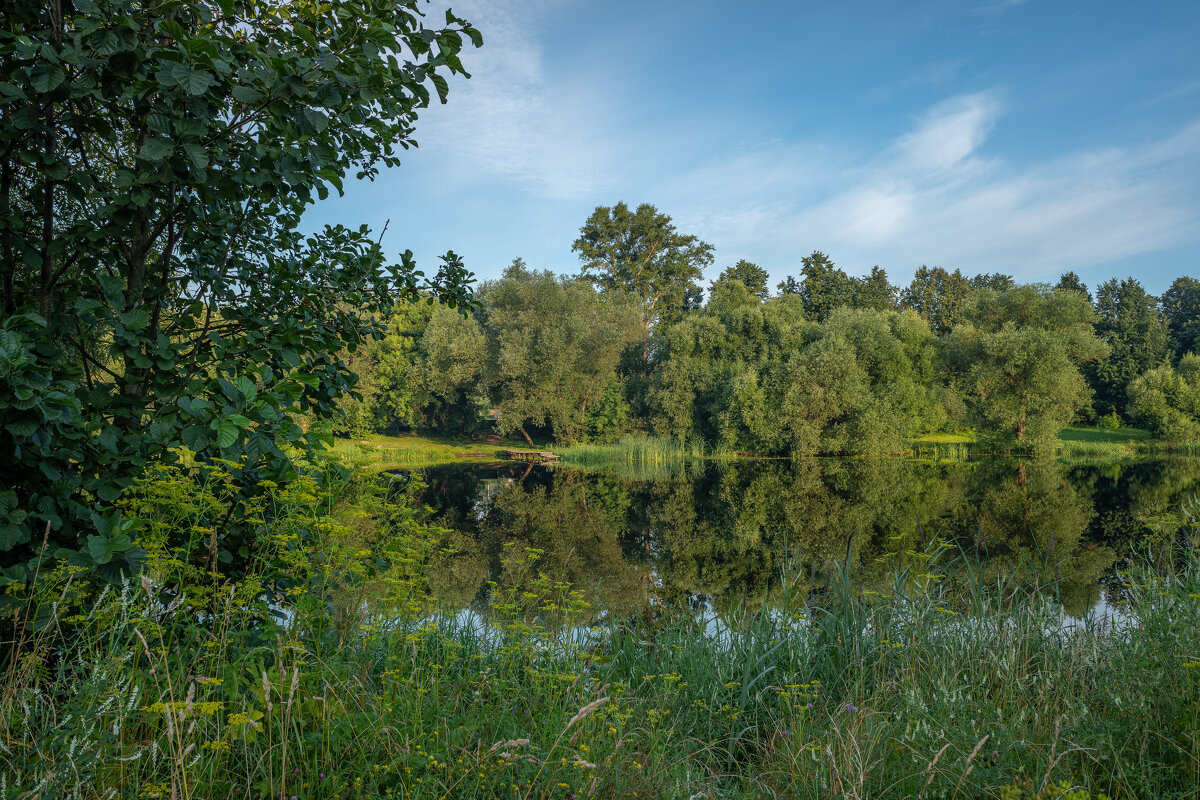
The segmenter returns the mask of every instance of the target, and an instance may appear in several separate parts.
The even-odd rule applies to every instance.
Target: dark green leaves
[[[30,72],[30,85],[38,92],[47,93],[58,87],[65,79],[66,75],[62,68],[56,65],[49,64],[39,64]]]
[[[371,316],[421,292],[462,305],[470,301],[469,274],[456,259],[427,281],[410,258],[391,263],[369,230],[337,228],[301,235],[298,221],[319,192],[342,188],[347,174],[373,175],[411,144],[416,116],[432,90],[445,99],[449,75],[463,72],[454,54],[478,33],[457,17],[441,30],[422,30],[418,0],[364,1],[292,5],[195,0],[137,6],[79,0],[69,6],[69,21],[57,20],[54,4],[12,0],[0,20],[0,167],[9,175],[0,232],[7,249],[2,302],[15,311],[0,329],[0,485],[13,490],[16,504],[5,510],[0,535],[9,545],[0,568],[29,569],[49,524],[50,547],[102,567],[117,564],[126,541],[92,529],[91,506],[112,503],[152,464],[179,458],[174,449],[186,445],[200,461],[217,455],[244,466],[232,480],[248,499],[263,476],[284,480],[297,468],[278,446],[288,441],[304,453],[317,445],[291,416],[328,417],[357,378],[330,354],[355,348],[377,332]],[[227,530],[231,569],[243,568],[253,530],[232,519]],[[42,279],[47,256],[53,281]],[[46,184],[54,196],[42,203]]]

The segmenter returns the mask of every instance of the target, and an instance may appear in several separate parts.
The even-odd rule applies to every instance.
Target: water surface
[[[779,602],[784,590],[812,597],[836,579],[835,564],[846,564],[861,588],[886,592],[898,568],[927,570],[926,554],[941,540],[962,554],[984,577],[1006,576],[1025,585],[1053,586],[1067,612],[1077,617],[1096,605],[1124,562],[1142,552],[1156,552],[1189,536],[1185,506],[1200,490],[1200,459],[1170,459],[1096,466],[998,458],[944,461],[909,459],[680,461],[659,469],[583,469],[567,466],[469,465],[423,469],[424,499],[450,533],[432,574],[433,589],[451,606],[484,608],[497,591],[525,591],[537,581],[572,585],[596,608],[622,614],[660,603],[725,610],[734,607],[756,608]]]

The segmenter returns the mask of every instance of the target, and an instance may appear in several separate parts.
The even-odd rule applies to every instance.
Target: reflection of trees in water
[[[1091,493],[1085,482],[1073,480],[1067,468],[1052,460],[1013,461],[1005,459],[991,459],[976,463],[973,476],[959,502],[944,511],[945,538],[978,563],[973,567],[987,583],[1003,578],[1028,587],[1056,584],[1065,609],[1074,614],[1082,613],[1099,599],[1099,579],[1117,558],[1111,549],[1084,538],[1095,514]]]
[[[1151,461],[1117,465],[1091,471],[1087,478],[1093,489],[1098,516],[1090,532],[1090,537],[1109,545],[1122,559],[1148,555],[1162,565],[1173,555],[1179,559],[1185,549],[1198,547],[1198,526],[1191,523],[1184,509],[1200,494],[1200,459],[1189,458]]]
[[[438,523],[455,530],[459,539],[448,543],[456,552],[435,561],[433,582],[452,581],[454,586],[435,586],[435,590],[449,602],[457,599],[462,606],[485,594],[488,579],[504,590],[525,591],[529,581],[541,573],[584,590],[586,600],[611,611],[631,610],[646,595],[642,585],[646,569],[625,558],[619,541],[630,500],[625,486],[600,484],[579,472],[522,469],[518,470],[431,470],[426,474],[430,489],[425,500],[439,510]],[[524,555],[527,547],[540,552],[527,567],[524,558],[514,559],[504,546],[514,542]],[[461,472],[476,472],[474,477],[462,477]]]
[[[801,461],[708,462],[641,481],[627,475],[566,469],[484,473],[466,468],[429,476],[429,502],[441,511],[440,521],[459,532],[455,554],[439,561],[435,580],[453,583],[450,594],[465,601],[480,591],[484,575],[504,586],[519,580],[500,555],[506,541],[542,551],[535,569],[586,590],[588,599],[623,614],[646,601],[645,586],[653,569],[661,601],[675,604],[711,602],[720,611],[738,605],[753,608],[779,601],[785,574],[791,589],[808,597],[829,587],[835,563],[847,561],[860,586],[883,592],[890,587],[896,566],[920,566],[919,552],[937,536],[960,549],[986,579],[1005,577],[1025,585],[1057,584],[1067,611],[1079,613],[1097,602],[1099,579],[1141,539],[1177,535],[1183,520],[1180,501],[1200,487],[1200,462],[1128,466],[1116,471],[1097,467],[1065,467],[1057,462],[992,459],[966,464],[936,464],[900,459],[810,459]]]

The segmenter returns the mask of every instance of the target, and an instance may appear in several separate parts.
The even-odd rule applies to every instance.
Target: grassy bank
[[[477,441],[465,436],[448,436],[416,433],[393,436],[378,434],[351,439],[335,439],[328,456],[350,469],[377,471],[456,463],[485,462],[498,459],[500,446]]]
[[[351,470],[378,471],[460,463],[484,463],[500,459],[501,445],[485,443],[465,436],[445,436],[430,434],[407,434],[399,436],[374,435],[364,438],[335,440],[329,456]],[[627,436],[615,443],[560,445],[543,444],[536,447],[556,452],[566,463],[586,467],[636,468],[640,470],[675,469],[681,461],[694,458],[725,459],[762,456],[720,451],[707,451],[701,446],[676,440],[641,436]],[[1200,445],[1172,445],[1155,439],[1149,431],[1127,427],[1110,429],[1076,426],[1060,431],[1056,456],[1073,459],[1123,460],[1175,453],[1193,454],[1200,451]],[[973,433],[969,432],[927,434],[913,440],[912,454],[922,457],[953,454],[961,459],[978,452]],[[502,446],[527,450],[523,441],[509,440]]]
[[[274,565],[235,583],[211,576],[183,587],[170,559],[152,557],[150,576],[98,597],[80,592],[70,573],[53,576],[27,605],[26,618],[37,621],[8,652],[0,707],[0,793],[21,797],[571,798],[594,797],[997,797],[1067,782],[1085,797],[1103,792],[1115,797],[1195,798],[1200,775],[1200,557],[1134,571],[1119,630],[1069,625],[1049,596],[975,581],[965,559],[934,561],[913,554],[925,570],[900,572],[888,594],[863,593],[846,578],[814,608],[797,597],[770,611],[715,618],[669,607],[639,618],[607,619],[571,588],[541,576],[536,549],[507,554],[504,583],[477,614],[437,613],[424,576],[442,541],[408,506],[374,506],[368,516],[340,510],[311,487],[280,490],[281,513],[264,530]]]

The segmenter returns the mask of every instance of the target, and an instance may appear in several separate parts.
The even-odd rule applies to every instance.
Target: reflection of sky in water
[[[817,602],[833,583],[835,565],[848,561],[855,586],[868,591],[887,591],[897,570],[948,572],[946,563],[931,567],[923,554],[941,542],[983,580],[1005,579],[1022,588],[1054,585],[1067,613],[1066,626],[1111,625],[1124,619],[1115,573],[1129,559],[1190,537],[1183,505],[1200,490],[1200,459],[1159,460],[1095,466],[991,458],[978,460],[838,459],[684,462],[675,469],[640,473],[635,464],[619,470],[468,465],[424,470],[425,502],[436,510],[438,523],[456,531],[452,554],[434,564],[431,583],[450,605],[487,609],[491,580],[503,590],[516,590],[539,574],[572,584],[595,609],[622,616],[654,602],[717,614],[779,605],[784,574],[794,591]],[[962,590],[953,576],[946,591]],[[527,564],[514,556],[532,552]]]

